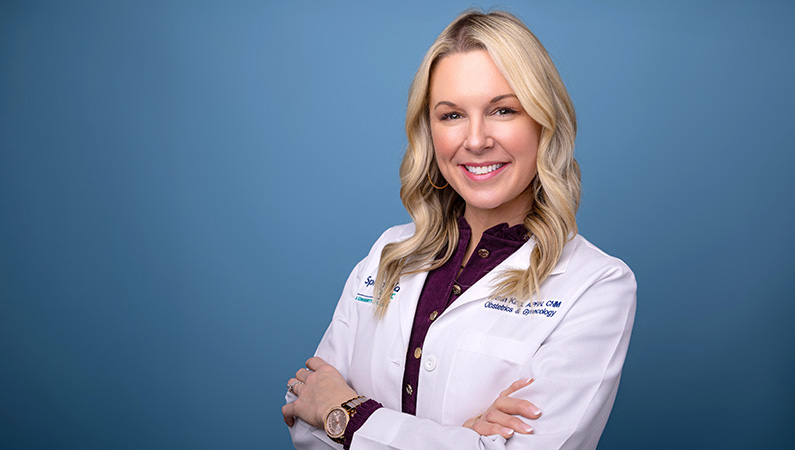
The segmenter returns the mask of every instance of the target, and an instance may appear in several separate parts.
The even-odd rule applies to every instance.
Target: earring
[[[436,186],[433,182],[430,175],[429,170],[427,173],[427,177],[429,182],[434,188],[438,190],[442,190],[446,188],[449,184],[449,182],[448,182],[443,186]]]

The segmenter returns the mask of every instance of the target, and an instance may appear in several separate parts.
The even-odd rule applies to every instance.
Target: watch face
[[[343,408],[335,408],[328,414],[325,425],[327,434],[333,437],[337,437],[343,435],[348,422],[348,414]]]

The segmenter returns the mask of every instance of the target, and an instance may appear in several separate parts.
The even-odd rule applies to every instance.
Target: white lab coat
[[[526,268],[534,243],[532,239],[461,295],[430,327],[422,351],[415,416],[401,412],[402,381],[407,348],[417,303],[428,272],[402,276],[385,317],[379,321],[373,315],[372,295],[380,254],[385,244],[409,238],[414,232],[413,223],[387,229],[349,276],[331,322],[315,354],[335,366],[358,394],[372,398],[383,404],[354,435],[351,449],[595,449],[614,401],[634,319],[637,286],[632,272],[622,261],[609,256],[578,235],[565,245],[560,260],[532,303],[492,298],[490,285],[504,268]],[[514,434],[508,441],[500,436],[483,436],[461,426],[465,420],[483,412],[513,381],[532,377],[536,381],[511,396],[525,398],[543,410],[540,418],[529,422],[535,430],[531,435]],[[325,432],[298,420],[290,430],[296,449],[342,448],[327,438]],[[288,403],[296,398],[287,393]]]

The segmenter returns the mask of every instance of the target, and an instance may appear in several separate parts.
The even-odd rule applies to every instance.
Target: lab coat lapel
[[[502,272],[508,269],[526,269],[529,261],[530,254],[535,242],[531,239],[523,245],[495,268],[486,274],[466,291],[449,306],[443,315],[466,304],[484,299],[492,295],[494,284],[497,280]]]
[[[409,340],[418,301],[426,279],[428,274],[427,270],[401,277],[399,285],[400,289],[395,297],[399,313],[400,335],[402,340],[403,348],[407,348]]]
[[[491,296],[495,283],[502,272],[508,269],[517,269],[524,270],[528,267],[531,252],[535,245],[535,240],[531,238],[523,245],[494,269],[485,275],[457,299],[445,312],[458,308],[465,304],[485,299]],[[570,242],[564,247],[558,262],[550,273],[550,277],[565,272],[569,261],[577,246],[577,242]]]
[[[376,348],[386,348],[387,362],[380,358],[373,358],[371,362],[372,380],[378,380],[372,387],[373,398],[378,398],[381,403],[390,408],[400,410],[401,406],[402,377],[407,349],[419,296],[427,276],[427,272],[421,272],[401,277],[398,290],[392,299],[384,319],[378,320],[375,334]]]

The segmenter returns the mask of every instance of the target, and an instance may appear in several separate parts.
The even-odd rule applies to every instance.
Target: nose
[[[487,125],[483,119],[477,117],[470,120],[468,126],[467,135],[463,146],[468,150],[475,152],[479,152],[489,148],[493,145],[493,140],[488,129]]]

